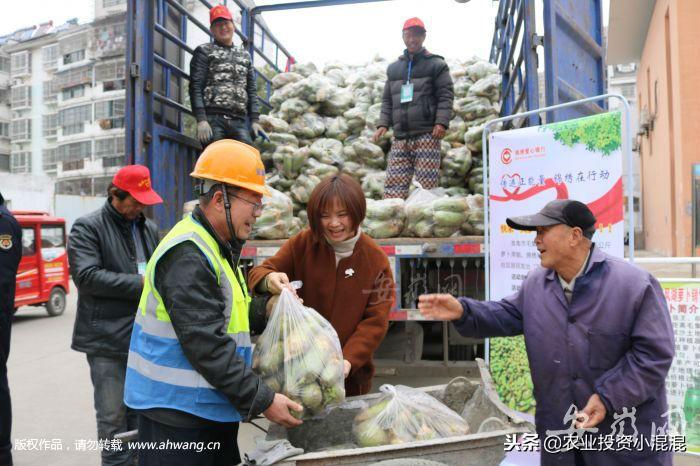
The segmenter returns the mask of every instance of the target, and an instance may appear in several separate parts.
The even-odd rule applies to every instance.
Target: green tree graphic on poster
[[[587,150],[591,152],[600,152],[606,157],[621,147],[621,112],[611,112],[609,113],[549,124],[539,127],[539,131],[553,131],[555,140],[568,147],[573,147],[576,143],[584,144]]]

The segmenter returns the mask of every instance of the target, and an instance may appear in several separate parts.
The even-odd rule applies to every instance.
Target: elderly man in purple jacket
[[[485,302],[443,294],[424,295],[419,298],[419,309],[429,319],[453,320],[461,335],[479,338],[524,335],[537,405],[535,421],[541,443],[548,436],[575,433],[585,440],[598,442],[594,448],[559,450],[556,442],[541,446],[541,464],[567,466],[672,465],[672,454],[650,446],[652,436],[664,432],[668,421],[668,408],[664,382],[674,357],[674,336],[667,306],[660,284],[651,274],[597,249],[591,240],[597,220],[585,204],[570,200],[551,201],[536,215],[506,219],[513,229],[536,231],[535,244],[540,255],[542,267],[530,272],[517,293],[500,301]],[[635,435],[643,447],[620,435]]]

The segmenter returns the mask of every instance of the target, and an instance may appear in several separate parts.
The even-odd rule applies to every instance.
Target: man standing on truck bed
[[[22,255],[22,231],[17,221],[4,205],[4,198],[0,192],[0,466],[9,466],[13,465],[11,451],[11,424],[12,418],[10,394],[7,373],[7,362],[10,350],[11,318],[13,314],[17,271]]]
[[[108,190],[109,197],[101,209],[78,219],[73,226],[68,240],[68,255],[71,274],[78,291],[78,306],[72,342],[73,350],[86,353],[93,385],[98,437],[102,440],[110,440],[117,434],[136,428],[136,415],[123,404],[123,391],[130,336],[138,303],[143,287],[145,267],[158,242],[158,232],[154,223],[146,219],[142,213],[146,206],[162,203],[161,197],[151,188],[149,168],[138,165],[130,165],[122,168],[116,173]],[[129,451],[109,448],[101,452],[103,465],[132,465],[135,455]]]
[[[233,37],[235,28],[231,14],[226,6],[218,5],[210,9],[210,30],[214,38],[214,42],[201,45],[194,50],[190,66],[190,79],[189,90],[191,106],[197,120],[197,136],[202,146],[221,139],[234,139],[250,145],[257,134],[265,135],[258,122],[259,112],[255,74],[250,55],[244,48],[233,45]],[[247,126],[246,118],[250,119],[251,126],[250,131]]]
[[[418,18],[410,18],[403,26],[403,39],[406,49],[401,57],[388,67],[380,118],[373,140],[378,141],[392,126],[394,133],[391,150],[388,156],[388,164],[384,198],[406,198],[413,176],[426,190],[438,187],[439,171],[441,159],[440,141],[444,136],[452,115],[454,95],[452,78],[443,57],[428,52],[423,46],[426,35],[425,24]]]

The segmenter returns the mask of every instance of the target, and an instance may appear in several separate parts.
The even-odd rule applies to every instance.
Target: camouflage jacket
[[[206,120],[207,114],[224,114],[242,118],[249,117],[253,120],[257,120],[259,113],[258,104],[256,96],[257,92],[254,71],[249,53],[242,48],[235,46],[229,47],[214,43],[209,43],[198,46],[195,50],[190,65],[190,78],[189,90],[192,109],[198,121]]]

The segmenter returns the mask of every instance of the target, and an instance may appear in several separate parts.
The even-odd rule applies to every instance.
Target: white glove
[[[263,129],[261,125],[259,123],[255,122],[251,124],[251,135],[254,141],[258,136],[259,136],[268,141],[269,141],[269,137]]]
[[[213,135],[212,129],[208,121],[204,120],[197,123],[197,137],[201,144],[204,144],[210,141]]]

